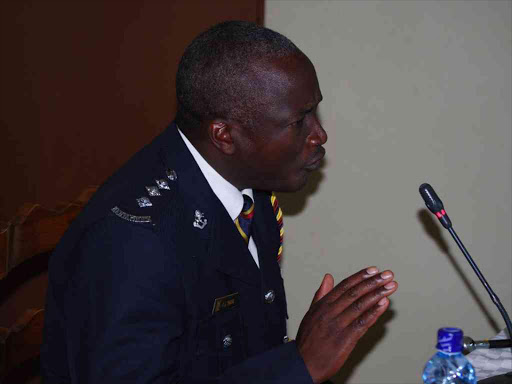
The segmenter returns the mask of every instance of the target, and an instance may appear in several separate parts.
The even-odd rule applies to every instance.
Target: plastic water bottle
[[[438,342],[436,346],[438,351],[426,364],[423,372],[422,379],[425,384],[476,384],[477,381],[473,367],[462,353],[463,346],[462,342],[463,336],[462,330],[455,328],[442,328],[438,330]]]

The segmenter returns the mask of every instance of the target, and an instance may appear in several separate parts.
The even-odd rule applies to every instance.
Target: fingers
[[[350,330],[349,334],[354,338],[353,341],[355,343],[366,333],[371,326],[373,326],[383,313],[385,312],[389,305],[389,299],[385,297],[379,300],[377,304],[372,307],[361,315],[355,319],[350,324],[347,328],[347,330]]]
[[[389,300],[387,297],[383,297],[376,304],[356,318],[345,328],[343,334],[345,342],[352,348],[354,347],[361,338],[367,332],[369,328],[373,326],[380,317],[385,312],[389,305]]]
[[[348,307],[365,295],[371,292],[378,293],[383,297],[387,290],[381,290],[380,288],[388,283],[392,282],[394,276],[392,272],[388,270],[368,278],[347,290],[332,303],[337,314],[344,312]],[[369,308],[361,304],[359,301],[356,305],[360,304],[358,308],[360,307],[359,314]],[[395,291],[391,290],[389,294]]]
[[[312,304],[313,304],[320,300],[321,299],[333,289],[334,285],[334,280],[331,274],[326,274],[323,279],[321,285],[317,291],[316,292],[313,299]]]
[[[315,382],[322,382],[333,375],[343,365],[358,341],[386,310],[389,305],[388,296],[396,291],[398,284],[393,281],[394,275],[390,270],[379,273],[376,267],[370,267],[356,273],[335,286],[331,275],[326,274],[313,299],[312,306],[303,318],[297,334],[296,342],[300,353],[303,358],[307,368]]]
[[[339,313],[337,321],[339,326],[344,328],[348,326],[357,319],[360,319],[367,312],[373,310],[375,306],[379,307],[386,306],[390,303],[387,297],[394,293],[398,287],[398,283],[394,281],[389,281],[375,289],[374,289],[355,300],[350,304],[341,312]],[[358,286],[351,289],[355,290],[360,287]],[[346,301],[342,305],[343,308],[347,303]],[[350,295],[350,291],[345,294]],[[378,308],[382,310],[386,308]],[[376,278],[375,281],[379,281]]]
[[[339,302],[343,301],[348,304],[349,304],[366,294],[377,289],[382,286],[392,281],[394,275],[392,271],[386,270],[386,271],[367,279],[345,291],[336,301]]]
[[[377,274],[379,270],[373,266],[372,267],[366,268],[345,279],[338,284],[333,290],[330,296],[330,300],[333,301],[338,298],[351,288],[371,277]]]

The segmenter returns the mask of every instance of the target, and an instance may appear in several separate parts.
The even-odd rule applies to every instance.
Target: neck
[[[192,129],[178,125],[178,127],[205,161],[226,180],[241,191],[244,189],[249,188],[245,184],[238,181],[239,177],[239,173],[237,169],[233,167],[234,159],[218,150],[208,139],[203,137],[200,133],[201,129],[192,128]]]

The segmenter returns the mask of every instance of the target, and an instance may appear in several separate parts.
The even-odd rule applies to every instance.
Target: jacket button
[[[232,344],[232,336],[229,334],[223,338],[223,345],[225,349],[229,348]]]
[[[275,292],[271,289],[264,295],[264,299],[267,304],[271,304],[274,301],[275,297]]]

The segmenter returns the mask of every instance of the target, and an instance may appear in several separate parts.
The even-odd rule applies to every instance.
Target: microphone
[[[445,211],[443,204],[441,200],[431,186],[427,183],[420,184],[419,190],[420,194],[424,200],[427,207],[430,211],[436,215],[440,221],[444,228],[448,229],[452,227],[451,221]]]
[[[479,269],[453,228],[452,223],[445,211],[443,203],[434,190],[431,185],[427,183],[420,184],[419,190],[420,194],[424,200],[427,207],[430,211],[436,215],[441,223],[450,233],[468,262],[487,291],[493,302],[498,308],[506,324],[507,330],[508,328],[509,337],[512,337],[512,324],[507,312]]]

